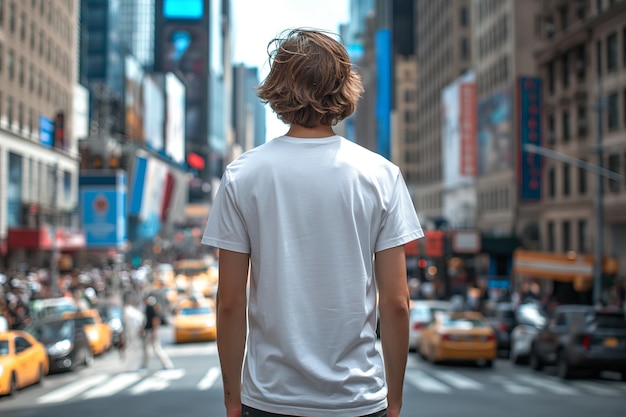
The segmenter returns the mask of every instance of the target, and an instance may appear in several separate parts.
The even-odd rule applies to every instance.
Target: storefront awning
[[[58,228],[55,233],[55,240],[53,240],[53,233],[51,227],[42,227],[40,228],[9,228],[7,238],[7,242],[8,250],[19,249],[42,250],[52,250],[56,247],[59,251],[77,250],[85,247],[85,239],[84,235],[81,231]]]

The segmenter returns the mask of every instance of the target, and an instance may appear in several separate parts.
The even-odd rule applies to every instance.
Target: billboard
[[[377,80],[376,114],[377,126],[377,144],[376,148],[378,153],[388,159],[391,157],[391,123],[392,77],[392,48],[391,31],[388,29],[381,29],[376,34],[375,40],[376,46],[376,60],[378,73]]]
[[[542,107],[541,96],[542,86],[541,79],[537,77],[519,77],[517,84],[517,88],[519,127],[518,132],[519,136],[518,163],[518,178],[519,198],[523,201],[536,201],[541,199],[541,157],[534,153],[527,152],[524,148],[526,144],[532,144],[537,146],[541,146],[541,115]]]
[[[144,73],[142,68],[138,61],[131,55],[126,55],[125,60],[125,133],[129,138],[141,143],[145,143],[144,126],[144,105],[142,89],[143,85]]]
[[[158,152],[164,149],[165,101],[165,92],[163,88],[162,76],[155,74],[146,74],[143,80],[142,96],[143,108],[143,132],[146,146]]]
[[[126,179],[124,171],[119,171],[114,174],[106,173],[83,174],[79,179],[80,189],[80,208],[82,227],[85,234],[86,247],[94,249],[115,248],[122,248],[126,242]]]
[[[165,152],[175,161],[179,163],[183,163],[185,159],[185,107],[186,93],[184,84],[172,73],[167,73],[165,77],[166,105]]]
[[[512,98],[510,88],[507,87],[495,93],[478,104],[478,167],[479,175],[486,175],[506,170],[510,170],[513,165],[513,150],[514,134],[512,124]]]
[[[204,14],[204,9],[203,0],[164,0],[163,5],[163,16],[167,19],[171,19],[175,20],[179,19],[184,20],[197,20],[202,18]]]
[[[441,95],[442,110],[443,114],[442,137],[443,183],[445,188],[453,188],[459,185],[472,183],[477,173],[476,124],[476,85],[474,72],[468,71],[443,89]]]
[[[40,115],[39,120],[39,134],[40,144],[45,147],[52,148],[54,143],[54,125],[53,121],[42,115]]]

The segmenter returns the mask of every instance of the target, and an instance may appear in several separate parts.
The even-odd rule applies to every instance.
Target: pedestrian
[[[173,365],[172,362],[162,346],[159,338],[158,331],[162,321],[162,311],[161,307],[157,302],[155,296],[149,296],[145,298],[145,318],[146,316],[143,335],[143,352],[141,369],[144,370],[148,369],[151,349],[160,361],[163,369],[172,369]]]
[[[129,291],[123,295],[123,311],[122,315],[123,327],[123,346],[120,353],[124,360],[128,370],[135,370],[139,369],[139,352],[142,347],[143,331],[145,323],[145,317],[143,313],[138,307],[138,298],[136,294]]]
[[[335,134],[334,125],[352,114],[362,90],[360,78],[354,70],[344,47],[330,35],[316,30],[295,29],[270,43],[271,72],[258,89],[258,94],[289,127],[287,133],[241,155],[225,169],[201,242],[219,249],[219,280],[217,296],[217,343],[222,372],[227,416],[313,416],[317,417],[400,416],[402,389],[408,349],[408,290],[404,244],[424,236],[399,168],[381,156]],[[379,301],[382,353],[376,349],[377,288]]]

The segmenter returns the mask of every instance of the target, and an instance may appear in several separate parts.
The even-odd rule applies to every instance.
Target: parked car
[[[546,365],[557,365],[557,375],[564,379],[573,377],[578,370],[586,370],[598,373],[602,371],[615,371],[621,373],[622,380],[626,381],[626,318],[623,311],[599,310],[591,306],[571,305],[564,305],[556,308],[553,314],[535,338],[531,346],[530,361],[531,367],[536,370],[540,370]]]
[[[494,332],[489,323],[481,313],[475,312],[443,312],[435,315],[434,320],[427,328],[423,330],[419,340],[418,347],[420,354],[432,363],[451,360],[460,361],[477,361],[490,368],[497,354],[496,338]]]
[[[533,340],[545,323],[546,319],[538,303],[525,303],[518,306],[516,313],[516,319],[518,324],[512,330],[510,340],[510,359],[515,364],[520,364],[527,363],[530,353]]]
[[[8,331],[0,333],[0,396],[7,395],[12,395],[17,390],[33,384],[40,383],[43,378],[48,372],[48,358],[44,346],[29,334],[23,331]]]
[[[409,327],[409,351],[417,351],[418,347],[419,339],[423,329],[427,327],[434,319],[434,315],[438,312],[445,312],[452,311],[453,307],[451,303],[445,301],[427,300],[413,300],[410,310]]]
[[[52,319],[35,321],[25,329],[30,334],[45,346],[48,358],[50,372],[71,371],[76,370],[79,365],[90,366],[94,361],[92,352],[83,326],[74,318],[66,318],[62,319]]]
[[[495,305],[493,315],[488,318],[496,335],[498,350],[508,354],[510,350],[511,338],[511,333],[513,329],[517,324],[515,309],[514,304],[506,302],[500,302]]]

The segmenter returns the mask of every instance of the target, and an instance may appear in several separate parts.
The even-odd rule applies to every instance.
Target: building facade
[[[570,164],[545,158],[543,166],[543,201],[540,222],[541,249],[549,252],[593,255],[600,243],[604,256],[616,257],[619,265],[618,277],[626,278],[626,133],[626,1],[539,1],[541,8],[541,26],[540,39],[536,57],[544,83],[543,94],[545,105],[543,124],[544,128],[545,146],[559,153],[608,169],[622,177],[611,180]],[[598,210],[603,214],[598,225]]]
[[[408,185],[418,190],[414,198],[420,218],[426,223],[430,220],[436,222],[444,221],[442,208],[443,204],[441,131],[442,121],[441,90],[469,68],[471,64],[470,29],[470,0],[446,2],[423,0],[417,0],[416,7],[417,38],[416,42],[419,71],[418,106],[420,110],[417,115],[417,152],[420,156],[417,164],[417,178]]]
[[[74,0],[0,2],[0,58],[3,64],[0,68],[0,253],[2,260],[0,267],[12,268],[22,261],[32,266],[49,266],[54,250],[74,250],[85,244],[76,233],[77,223],[75,212],[77,204],[78,160],[77,144],[73,132],[74,91],[76,83],[77,29],[79,2]]]

